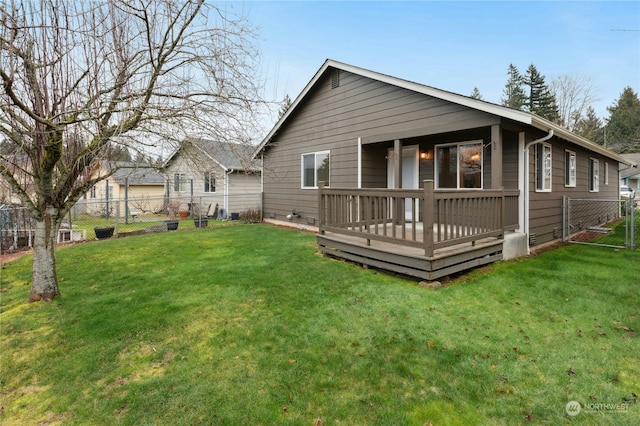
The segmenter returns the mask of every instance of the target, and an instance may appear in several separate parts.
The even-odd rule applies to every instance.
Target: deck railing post
[[[325,233],[323,228],[325,224],[325,211],[323,191],[325,186],[325,182],[321,180],[318,184],[318,196],[319,218],[319,231],[322,236]]]
[[[505,231],[506,225],[506,203],[505,192],[504,187],[501,187],[501,193],[502,191],[501,198],[501,227],[502,233],[501,237],[504,238],[506,230]]]
[[[426,257],[432,257],[434,253],[433,228],[434,210],[434,180],[423,180],[424,187],[423,206],[423,241]]]

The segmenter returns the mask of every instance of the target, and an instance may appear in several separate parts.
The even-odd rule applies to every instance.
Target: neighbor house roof
[[[120,166],[111,177],[117,182],[124,185],[126,180],[129,185],[163,185],[165,181],[165,177],[155,168],[148,166],[141,166],[129,164],[125,166]]]
[[[259,162],[255,160],[252,156],[255,146],[246,144],[222,142],[198,138],[188,138],[185,142],[189,143],[196,148],[202,151],[205,155],[218,164],[227,172],[236,171],[244,171],[259,172],[261,169]],[[177,154],[182,149],[182,145],[171,155],[165,163],[166,166]]]
[[[147,165],[142,165],[131,162],[117,161],[102,161],[94,164],[94,169],[101,168],[110,174],[109,178],[122,185],[126,183],[130,185],[163,185],[166,179],[157,168]]]
[[[637,166],[640,162],[640,153],[632,153],[628,154],[620,154],[625,158],[629,160],[630,162],[634,163],[634,166],[620,171],[620,178],[623,179],[629,177],[635,176],[636,175],[640,175],[640,171]]]
[[[508,119],[537,128],[546,132],[553,130],[554,135],[626,164],[630,164],[629,160],[567,130],[537,115],[462,95],[387,75],[339,62],[328,58],[284,114],[254,151],[253,155],[255,156],[266,147],[296,108],[302,101],[326,72],[330,69],[338,69],[375,80],[447,101]]]

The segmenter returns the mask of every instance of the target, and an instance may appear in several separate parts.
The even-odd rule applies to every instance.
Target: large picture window
[[[319,183],[320,182],[324,182],[326,186],[330,186],[330,151],[324,151],[322,152],[310,153],[302,155],[302,188],[317,188]]]
[[[216,192],[216,177],[214,172],[205,172],[204,175],[204,192],[211,193]]]
[[[536,191],[551,191],[552,175],[552,150],[551,145],[547,144],[539,143],[535,145],[535,171]]]
[[[441,189],[482,189],[482,141],[472,141],[450,145],[436,146],[436,165],[437,187]]]
[[[589,168],[590,186],[589,190],[592,192],[599,192],[599,160],[590,158],[589,163]]]
[[[576,153],[571,151],[565,151],[565,186],[570,187],[576,187]]]

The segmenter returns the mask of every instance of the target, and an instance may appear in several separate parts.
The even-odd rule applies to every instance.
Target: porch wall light
[[[420,158],[423,159],[430,159],[431,157],[431,153],[429,152],[421,152],[420,154]]]

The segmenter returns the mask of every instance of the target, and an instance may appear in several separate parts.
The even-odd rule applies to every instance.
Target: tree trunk
[[[33,247],[32,280],[31,292],[29,298],[30,302],[41,301],[49,302],[56,296],[60,294],[58,287],[56,269],[56,260],[55,253],[57,241],[57,235],[60,224],[56,222],[50,214],[45,214],[44,219],[35,221],[35,233]]]

